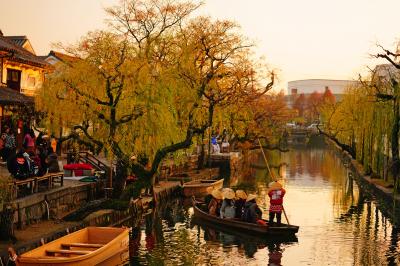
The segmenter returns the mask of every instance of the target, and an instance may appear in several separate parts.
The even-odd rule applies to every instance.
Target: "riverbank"
[[[351,156],[347,151],[343,151],[338,145],[329,139],[327,139],[328,145],[333,148],[338,152],[339,152],[344,162],[348,164],[348,168],[352,171],[355,176],[369,186],[369,187],[374,193],[388,202],[392,202],[396,206],[400,206],[400,195],[394,193],[393,187],[386,187],[386,185],[381,178],[371,178],[371,176],[365,174],[363,165]]]

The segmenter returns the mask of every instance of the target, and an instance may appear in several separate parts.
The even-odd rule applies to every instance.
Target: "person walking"
[[[11,155],[15,155],[16,144],[15,137],[13,133],[10,128],[6,128],[5,132],[6,134],[4,142],[4,160],[7,161]]]
[[[283,196],[284,198],[286,192],[285,189],[283,189],[281,184],[277,181],[274,181],[269,184],[270,192],[269,190],[268,194],[270,198],[269,219],[269,223],[272,224],[274,220],[274,219],[276,215],[277,220],[277,224],[280,225],[281,223],[281,217],[283,209]]]
[[[33,129],[31,129],[25,134],[23,142],[23,146],[25,150],[27,153],[36,151],[35,150],[35,135]]]

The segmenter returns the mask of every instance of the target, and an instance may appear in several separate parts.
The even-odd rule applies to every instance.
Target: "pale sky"
[[[279,70],[279,89],[286,89],[288,81],[302,79],[322,78],[337,79],[356,79],[359,73],[366,73],[366,66],[374,66],[378,61],[371,58],[369,55],[377,51],[377,43],[394,50],[396,41],[400,39],[400,25],[398,21],[398,13],[400,9],[400,0],[239,0],[204,0],[205,4],[197,13],[209,15],[214,18],[234,20],[241,25],[243,34],[249,37],[257,46],[255,50],[258,56],[264,57],[269,66]],[[116,4],[119,0],[0,0],[0,28],[5,35],[27,35],[38,55],[45,55],[52,49],[51,44],[56,42],[73,43],[88,31],[104,28],[106,16],[103,8]]]

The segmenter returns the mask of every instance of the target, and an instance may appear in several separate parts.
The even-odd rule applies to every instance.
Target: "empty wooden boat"
[[[72,233],[18,256],[18,265],[22,266],[29,265],[54,265],[61,266],[84,265],[109,265],[108,261],[115,261],[114,257],[118,259],[127,252],[129,243],[129,229],[125,228],[99,227],[88,227],[73,233]]]
[[[192,197],[190,196],[200,197],[205,196],[207,193],[207,189],[208,187],[212,187],[214,189],[218,189],[222,188],[223,184],[223,179],[216,180],[210,179],[212,180],[197,180],[188,182],[183,184],[183,192],[186,197]]]
[[[271,225],[262,225],[245,222],[237,219],[223,219],[216,216],[210,215],[202,210],[199,206],[199,203],[193,200],[194,216],[197,218],[208,223],[217,225],[223,228],[225,227],[242,232],[246,232],[252,234],[260,235],[283,236],[292,235],[298,232],[299,226],[284,224],[283,222],[279,227],[275,223]]]

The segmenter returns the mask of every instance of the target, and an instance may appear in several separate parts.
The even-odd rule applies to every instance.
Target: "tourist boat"
[[[123,257],[127,257],[129,241],[129,229],[125,228],[101,227],[87,227],[83,229],[65,236],[18,256],[18,265],[22,266],[29,265],[52,265],[61,266],[84,265],[110,265],[109,261],[118,261]]]
[[[299,226],[284,224],[283,222],[279,227],[275,224],[271,225],[262,225],[244,222],[236,219],[223,219],[216,216],[212,216],[200,209],[198,202],[193,199],[192,198],[192,202],[194,210],[194,217],[211,224],[216,225],[220,228],[227,228],[240,231],[241,233],[246,232],[252,234],[261,235],[282,236],[293,235],[298,232]]]
[[[210,179],[212,180],[198,180],[187,182],[183,184],[183,192],[186,197],[192,197],[190,196],[200,197],[205,196],[207,193],[207,189],[208,187],[212,187],[214,189],[218,189],[222,188],[223,184],[223,179],[216,180]]]

